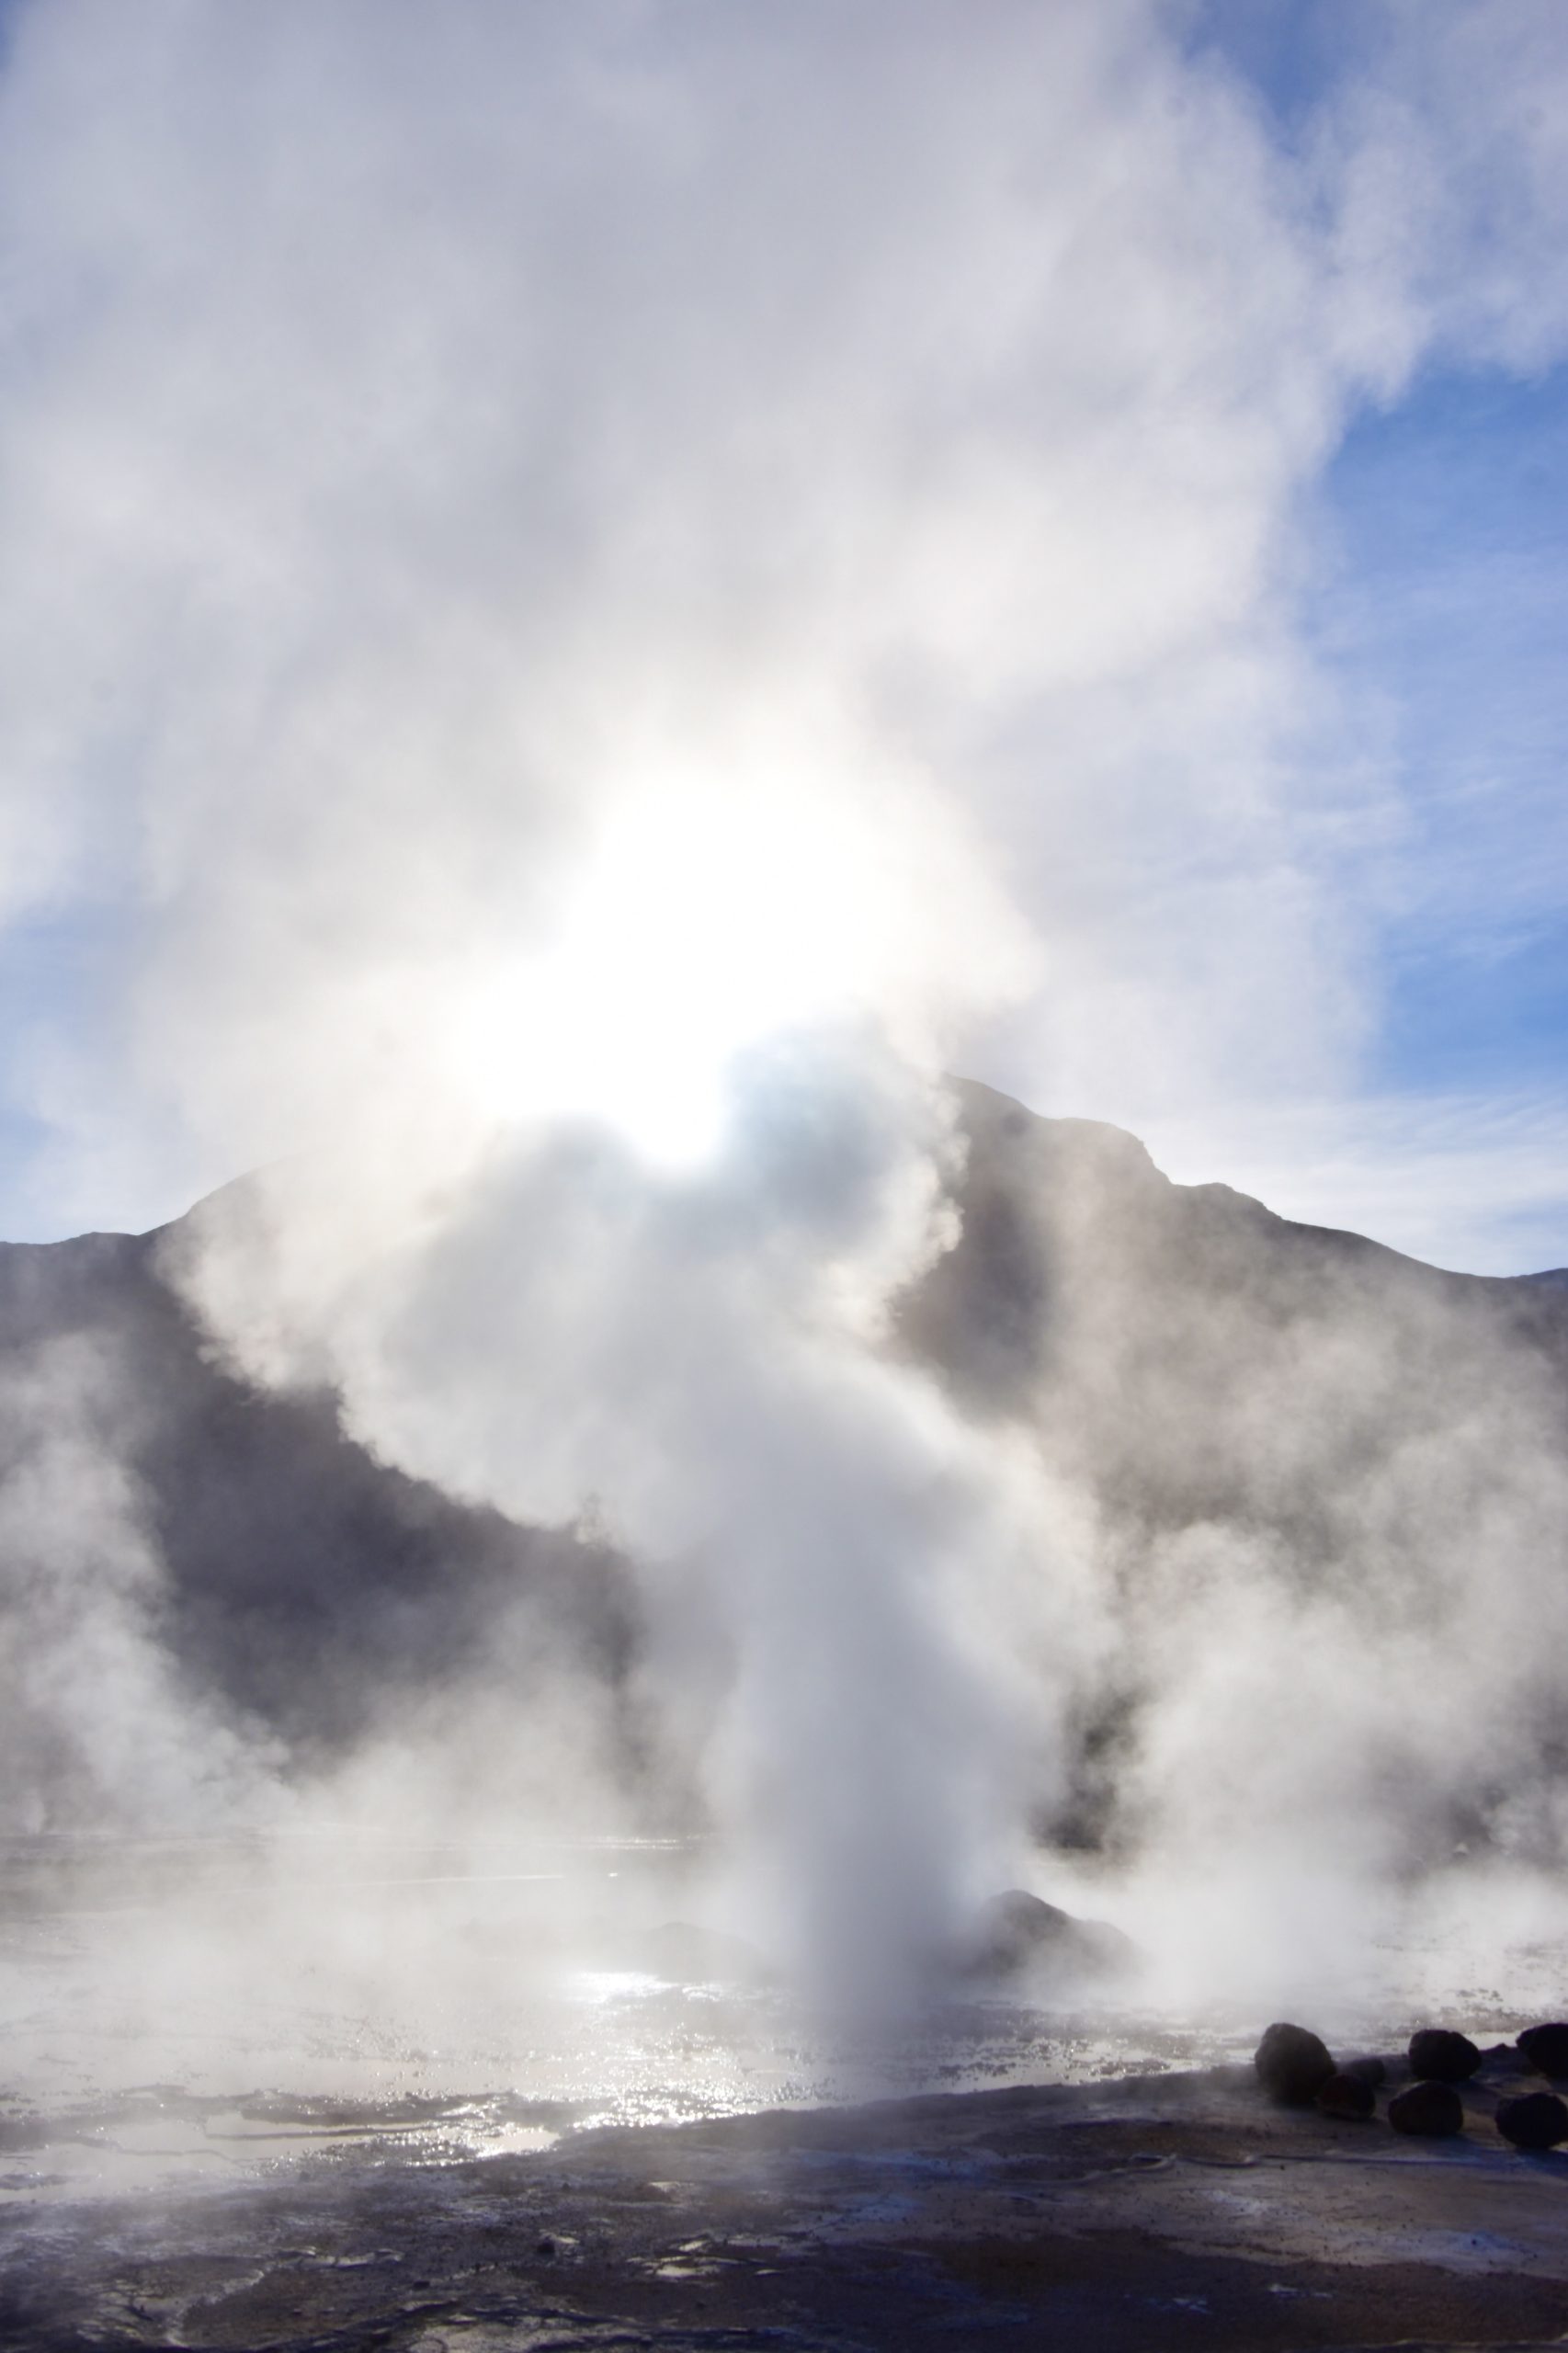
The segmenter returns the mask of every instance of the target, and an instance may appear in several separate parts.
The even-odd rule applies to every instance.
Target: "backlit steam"
[[[15,459],[0,603],[11,904],[104,909],[85,1010],[37,1048],[70,1199],[110,1171],[130,1198],[265,1170],[206,1209],[176,1272],[226,1359],[274,1388],[335,1387],[348,1427],[382,1462],[531,1526],[588,1526],[634,1563],[642,1647],[614,1705],[564,1643],[502,1612],[483,1701],[447,1689],[335,1765],[336,1792],[479,1790],[634,1806],[613,1720],[621,1699],[646,1711],[645,1772],[676,1756],[725,1842],[733,1911],[815,1985],[891,1997],[953,1941],[970,1905],[1067,1806],[1068,1739],[1115,1699],[1119,1640],[1160,1705],[1124,1785],[1197,1870],[1238,1770],[1280,1723],[1239,1721],[1213,1648],[1276,1660],[1297,1631],[1233,1528],[1136,1551],[1101,1520],[1121,1495],[1080,1432],[1115,1387],[981,1405],[917,1358],[903,1311],[954,1246],[964,1152],[942,1073],[982,1052],[1033,1098],[1156,1110],[1340,1084],[1364,1023],[1340,880],[1378,813],[1345,814],[1330,779],[1335,718],[1292,632],[1293,522],[1356,403],[1393,396],[1430,353],[1539,365],[1568,317],[1494,252],[1499,173],[1526,259],[1561,249],[1540,11],[1388,12],[1384,91],[1331,95],[1289,156],[1180,10],[1151,5],[516,6],[329,0],[253,10],[62,0],[17,11],[0,101],[0,222],[15,314],[0,408]],[[123,1705],[159,1713],[134,1569],[108,1597]],[[272,1786],[274,1752],[195,1713],[222,1785]],[[1335,1813],[1368,1802],[1373,1743],[1355,1737]],[[1181,1402],[1217,1454],[1251,1444],[1244,1400],[1219,1432]],[[1264,1832],[1294,1804],[1289,1758],[1260,1802]],[[1337,1656],[1361,1636],[1325,1602],[1312,1622]]]
[[[825,729],[790,731],[788,696],[757,685],[747,735],[713,743],[697,723],[674,736],[648,779],[604,782],[590,838],[528,948],[477,961],[469,1004],[460,992],[451,1010],[453,1036],[437,1043],[477,1112],[505,1125],[573,1116],[606,1121],[653,1161],[674,1165],[709,1158],[721,1142],[726,1084],[738,1056],[759,1042],[849,1018],[872,1018],[918,1064],[931,1067],[957,1003],[973,1006],[1029,972],[1022,926],[986,884],[971,844],[918,774],[892,772],[874,742],[836,743]],[[640,747],[634,735],[620,755],[635,769]]]

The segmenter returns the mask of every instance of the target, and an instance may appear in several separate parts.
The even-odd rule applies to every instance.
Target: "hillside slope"
[[[1512,1745],[1466,1772],[1464,1806],[1434,1797],[1444,1818],[1488,1820],[1525,1751],[1555,1772],[1564,1711],[1554,1677],[1531,1657],[1530,1611],[1568,1586],[1568,1274],[1503,1280],[1443,1274],[1358,1236],[1293,1224],[1221,1185],[1172,1185],[1130,1134],[1088,1121],[1038,1119],[986,1087],[960,1088],[971,1154],[959,1192],[962,1238],[901,1308],[900,1345],[934,1367],[970,1415],[1026,1428],[1074,1507],[1113,1597],[1118,1640],[1078,1706],[1071,1790],[1048,1827],[1080,1837],[1114,1836],[1144,1716],[1173,1644],[1200,1645],[1214,1595],[1245,1596],[1247,1611],[1335,1608],[1357,1642],[1422,1661],[1441,1643],[1517,1642]],[[605,1544],[466,1507],[378,1461],[344,1433],[330,1393],[258,1393],[224,1368],[165,1278],[187,1222],[155,1233],[0,1246],[0,1595],[11,1629],[1,1755],[22,1826],[98,1817],[109,1772],[92,1736],[105,1595],[119,1647],[153,1644],[169,1687],[303,1766],[345,1751],[393,1707],[538,1652],[624,1697],[641,1637],[636,1585]],[[628,1770],[644,1733],[625,1699]]]

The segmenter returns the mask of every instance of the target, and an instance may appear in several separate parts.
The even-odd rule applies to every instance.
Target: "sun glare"
[[[480,1003],[461,1021],[463,1079],[487,1116],[507,1122],[574,1116],[613,1124],[644,1158],[669,1167],[692,1166],[714,1153],[723,1136],[728,1072],[741,1051],[783,1031],[861,1007],[872,992],[887,926],[861,846],[824,809],[722,800],[717,793],[664,788],[622,806],[562,902],[550,937],[537,951],[484,978]]]

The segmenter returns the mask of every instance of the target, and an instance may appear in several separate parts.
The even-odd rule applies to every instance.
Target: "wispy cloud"
[[[392,1063],[439,1063],[505,963],[517,1065],[548,1026],[527,1007],[581,990],[595,924],[622,921],[611,872],[563,966],[536,958],[609,825],[660,833],[674,938],[734,991],[739,934],[776,960],[798,920],[797,986],[935,1024],[946,1050],[1056,1108],[1222,1123],[1298,1091],[1351,1096],[1377,1019],[1376,921],[1357,870],[1402,781],[1373,762],[1301,625],[1301,504],[1358,402],[1394,399],[1425,356],[1537,367],[1562,339],[1562,173],[1549,96],[1563,66],[1550,9],[1381,11],[1380,34],[1284,142],[1222,50],[1178,47],[1148,8],[758,12],[466,9],[459,26],[422,7],[124,14],[74,0],[17,17],[0,202],[14,311],[0,400],[9,449],[6,881],[17,914],[88,896],[118,927],[90,1001],[33,1021],[33,1096],[61,1135],[20,1213],[139,1217],[332,1122]],[[642,939],[629,1022],[666,962]]]

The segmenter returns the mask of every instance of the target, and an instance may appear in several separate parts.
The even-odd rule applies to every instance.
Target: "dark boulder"
[[[1413,2075],[1420,2080],[1455,2085],[1469,2080],[1481,2065],[1482,2054],[1478,2046],[1465,2035],[1450,2029],[1432,2029],[1418,2031],[1410,2039],[1409,2060]]]
[[[1013,1889],[995,1896],[983,1907],[972,1936],[959,1960],[971,1975],[1002,1977],[1045,1969],[1057,1975],[1098,1978],[1126,1974],[1137,1959],[1136,1948],[1121,1931],[1104,1922],[1081,1919],[1024,1890]]]
[[[1321,2113],[1343,2120],[1365,2120],[1374,2114],[1376,2104],[1374,2087],[1366,2079],[1345,2069],[1329,2076],[1317,2092],[1315,2103]]]
[[[1517,2037],[1517,2045],[1537,2070],[1553,2080],[1568,2079],[1568,2023],[1553,2022],[1527,2029]]]
[[[1532,2093],[1500,2102],[1495,2117],[1498,2131],[1516,2147],[1524,2151],[1546,2151],[1568,2139],[1568,2106],[1552,2093]]]
[[[1369,2054],[1356,2057],[1345,2063],[1341,2072],[1358,2080],[1374,2090],[1384,2084],[1388,2073],[1386,2062],[1380,2056]]]
[[[1336,2074],[1335,2062],[1318,2035],[1289,2022],[1275,2022],[1267,2028],[1254,2057],[1257,2078],[1269,2097],[1281,2104],[1304,2106],[1312,2104],[1322,2087]]]
[[[1426,2137],[1450,2136],[1461,2132],[1465,2115],[1459,2094],[1449,2083],[1428,2080],[1416,2083],[1391,2099],[1388,2112],[1390,2123],[1394,2130],[1406,2134]]]

